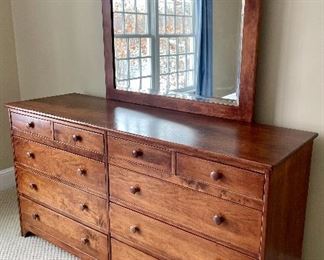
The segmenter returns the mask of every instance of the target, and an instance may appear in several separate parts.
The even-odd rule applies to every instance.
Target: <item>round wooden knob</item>
[[[131,186],[130,188],[130,192],[133,194],[139,193],[140,191],[140,187],[136,185],[135,186]]]
[[[35,125],[34,122],[28,122],[26,125],[27,128],[34,128]]]
[[[26,154],[28,158],[34,159],[33,158],[35,157],[34,153],[30,152],[27,152]]]
[[[90,244],[90,240],[87,238],[81,238],[81,242],[83,245],[87,245]]]
[[[87,172],[86,169],[80,168],[79,169],[78,167],[77,172],[80,176],[85,176]]]
[[[30,183],[29,185],[30,189],[35,190],[36,192],[37,188],[37,185],[33,183]]]
[[[143,151],[139,149],[135,149],[137,150],[133,150],[132,153],[133,157],[137,158],[138,157],[143,155]]]
[[[81,203],[83,204],[80,204],[80,209],[83,211],[85,211],[89,209],[87,205],[85,203]]]
[[[39,220],[40,218],[38,214],[37,213],[33,213],[32,216],[33,220]]]
[[[221,225],[225,220],[225,218],[221,215],[215,215],[213,218],[213,222],[217,225]]]
[[[212,171],[210,174],[211,179],[215,181],[220,180],[223,176],[221,172],[217,171]]]
[[[130,232],[134,234],[138,232],[139,232],[139,227],[135,225],[131,225],[133,226],[130,226],[129,231],[130,229]]]
[[[73,133],[72,138],[74,142],[81,141],[82,137],[81,139],[81,136],[74,134]]]

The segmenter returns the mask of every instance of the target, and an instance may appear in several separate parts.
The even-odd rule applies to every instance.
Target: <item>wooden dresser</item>
[[[234,260],[257,259],[300,259],[301,255],[309,173],[313,140],[317,134],[302,131],[245,123],[114,101],[77,94],[59,96],[8,104],[12,133],[22,235],[35,234],[84,259],[142,260],[151,259],[178,259],[193,260],[226,259]]]

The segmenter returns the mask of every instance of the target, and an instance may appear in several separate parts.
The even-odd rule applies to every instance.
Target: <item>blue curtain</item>
[[[196,95],[204,97],[213,97],[213,84],[212,80],[213,66],[212,62],[213,58],[213,0],[196,0],[195,13],[196,11],[196,29],[195,27],[196,35],[196,46],[197,50],[196,55]]]

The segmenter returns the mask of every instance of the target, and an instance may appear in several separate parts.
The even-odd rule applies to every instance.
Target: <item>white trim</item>
[[[14,171],[14,167],[11,167],[6,169],[0,170],[0,191],[10,188],[15,186],[15,180]]]

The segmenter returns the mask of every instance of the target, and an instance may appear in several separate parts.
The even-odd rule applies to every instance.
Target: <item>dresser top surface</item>
[[[170,143],[189,147],[198,151],[205,151],[210,153],[254,162],[270,166],[276,165],[305,143],[315,138],[317,134],[309,132],[256,124],[251,124],[180,112],[127,103],[79,94],[69,94],[56,96],[26,101],[13,102],[7,105],[8,107],[27,111],[40,115],[50,116],[57,119],[61,119],[107,130],[122,132]]]

